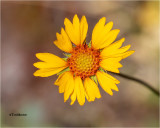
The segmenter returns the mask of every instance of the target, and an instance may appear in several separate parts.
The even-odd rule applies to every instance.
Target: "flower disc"
[[[99,50],[95,50],[92,48],[90,48],[86,45],[81,45],[83,46],[78,46],[74,48],[70,58],[68,58],[68,62],[67,60],[70,69],[76,76],[80,76],[83,79],[90,76],[95,75],[95,74],[97,71],[99,67],[99,63],[100,61],[99,57],[100,53]]]

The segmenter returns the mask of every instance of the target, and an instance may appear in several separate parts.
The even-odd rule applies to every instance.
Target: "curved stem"
[[[158,91],[152,87],[152,86],[145,82],[137,78],[132,77],[124,74],[122,73],[117,73],[109,72],[118,76],[120,76],[127,79],[132,80],[138,83],[142,84],[153,92],[157,95],[159,96],[160,95],[159,91]]]

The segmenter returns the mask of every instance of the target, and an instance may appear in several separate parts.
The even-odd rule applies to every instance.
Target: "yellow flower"
[[[65,29],[61,28],[61,34],[56,33],[57,39],[54,43],[58,48],[67,53],[65,58],[60,58],[50,53],[37,53],[36,57],[42,61],[40,62],[34,63],[34,67],[40,68],[34,74],[34,76],[46,77],[51,76],[58,73],[59,77],[55,82],[55,85],[59,86],[59,93],[64,93],[64,101],[67,101],[70,96],[71,102],[71,106],[75,102],[76,98],[81,106],[85,103],[85,97],[89,102],[95,100],[95,98],[102,98],[98,87],[98,82],[103,89],[110,95],[114,95],[113,94],[112,90],[118,91],[116,84],[121,83],[117,79],[108,74],[107,75],[107,71],[116,72],[114,73],[119,73],[118,67],[119,68],[123,66],[119,62],[123,59],[131,55],[135,51],[127,51],[130,47],[130,45],[120,48],[125,39],[123,38],[113,43],[117,36],[120,30],[116,29],[112,30],[113,22],[106,23],[105,25],[106,19],[105,17],[101,18],[94,28],[92,34],[91,43],[86,43],[85,39],[86,39],[88,28],[88,24],[85,16],[83,16],[80,21],[76,14],[73,19],[73,24],[66,17],[64,21]]]

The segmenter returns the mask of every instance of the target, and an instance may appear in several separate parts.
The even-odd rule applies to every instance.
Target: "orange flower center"
[[[76,46],[73,50],[71,56],[67,61],[70,69],[74,74],[74,75],[79,76],[83,79],[90,76],[95,75],[95,74],[97,71],[99,67],[99,61],[100,63],[99,54],[100,54],[99,50],[94,50],[93,48],[89,48],[88,45],[84,45],[80,46]]]

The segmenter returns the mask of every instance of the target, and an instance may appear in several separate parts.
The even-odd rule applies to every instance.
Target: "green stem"
[[[118,76],[120,76],[127,79],[132,80],[143,85],[149,89],[157,95],[159,96],[160,95],[159,91],[153,88],[152,86],[145,82],[137,78],[132,77],[124,74],[122,73],[117,73],[109,72]]]

